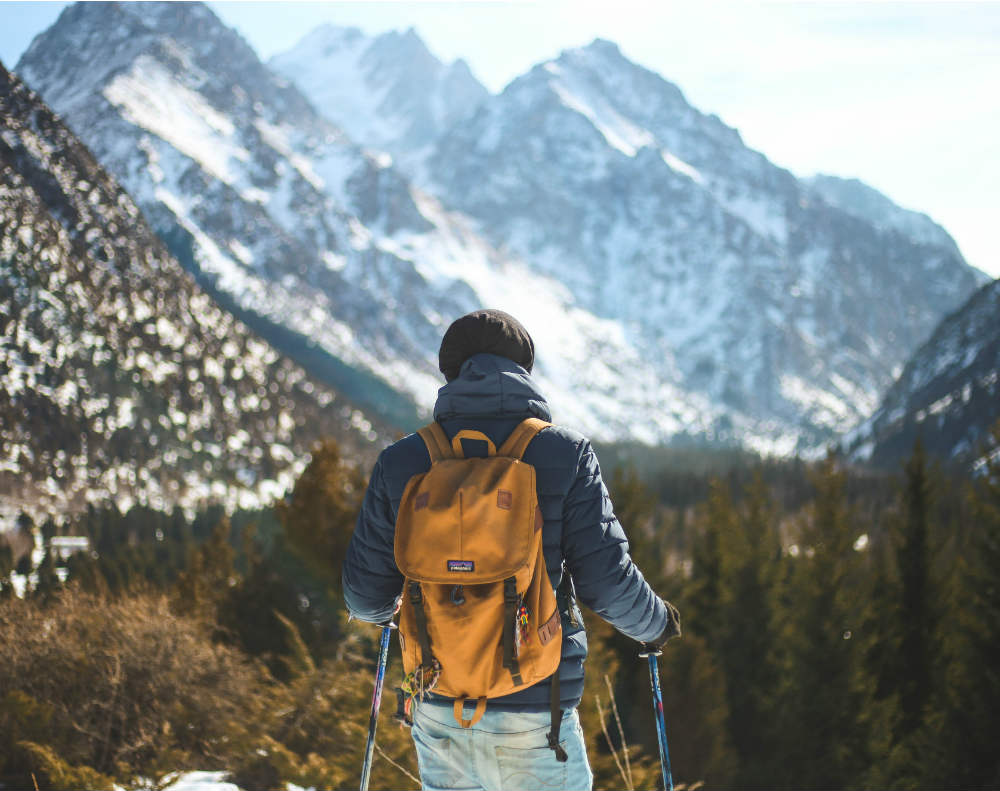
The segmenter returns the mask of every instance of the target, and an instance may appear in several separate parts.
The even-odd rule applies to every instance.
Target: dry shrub
[[[0,602],[0,764],[0,776],[15,777],[21,782],[33,771],[55,788],[63,784],[59,771],[94,771],[127,782],[139,775],[154,777],[183,765],[222,768],[235,749],[249,749],[270,706],[272,687],[264,673],[231,648],[211,642],[206,624],[174,615],[161,595],[142,595],[111,601],[67,589],[48,607],[17,599]]]
[[[92,791],[112,791],[114,784],[110,778],[88,767],[73,767],[57,755],[52,748],[27,741],[21,741],[16,745],[27,753],[38,767],[43,779],[47,779],[54,789],[88,789]]]
[[[348,636],[341,645],[340,656],[313,669],[306,668],[283,689],[282,703],[271,724],[269,745],[237,767],[233,779],[243,788],[276,787],[275,778],[304,787],[325,788],[358,788],[374,685],[377,628],[356,623],[348,625]],[[420,787],[406,773],[417,775],[416,759],[410,734],[392,719],[396,706],[396,698],[391,688],[401,677],[400,658],[394,645],[387,671],[377,734],[377,744],[386,757],[375,754],[371,778],[371,788],[407,789]],[[398,763],[405,772],[391,764]]]
[[[276,682],[261,665],[252,663],[234,648],[212,641],[213,623],[175,615],[162,595],[139,594],[111,601],[70,589],[61,593],[49,606],[18,599],[0,602],[0,787],[32,787],[32,772],[42,788],[108,788],[112,782],[128,786],[172,772],[194,769],[230,770],[242,789],[281,788],[289,781],[305,787],[348,788],[358,786],[372,692],[376,629],[353,625],[337,659],[316,665],[295,633],[291,642],[301,649],[288,662],[295,674],[287,684]],[[377,743],[391,759],[416,775],[411,737],[391,720],[395,696],[386,689]],[[375,756],[371,787],[406,788],[417,785],[382,756]]]

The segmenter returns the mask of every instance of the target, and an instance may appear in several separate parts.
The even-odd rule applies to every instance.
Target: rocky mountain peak
[[[417,168],[420,151],[457,120],[470,114],[489,94],[463,60],[445,65],[429,50],[413,27],[404,32],[393,31],[371,36],[352,30],[324,26],[307,35],[292,49],[271,59],[270,66],[297,85],[325,117],[345,130],[350,137],[368,148],[389,152],[411,173]]]
[[[102,3],[77,3],[66,8],[53,26],[35,38],[16,66],[17,73],[63,113],[101,114],[103,107],[87,107],[116,76],[127,74],[138,62],[161,70],[164,78],[182,78],[191,89],[202,92],[218,110],[228,111],[237,107],[250,108],[265,102],[276,107],[281,117],[304,125],[309,115],[306,99],[262,65],[253,50],[238,33],[224,25],[204,4],[196,2]]]

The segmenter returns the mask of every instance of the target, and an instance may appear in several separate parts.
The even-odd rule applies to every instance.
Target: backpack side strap
[[[455,454],[444,430],[437,421],[433,422],[419,429],[418,433],[426,445],[432,464],[444,459],[453,458]]]
[[[529,444],[540,431],[553,424],[538,418],[527,418],[518,425],[497,452],[497,455],[521,459]]]

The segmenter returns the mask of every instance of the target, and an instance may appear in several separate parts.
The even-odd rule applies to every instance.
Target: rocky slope
[[[113,498],[123,509],[135,501],[162,508],[195,508],[210,502],[253,507],[282,494],[305,464],[313,441],[333,435],[356,460],[367,463],[388,435],[334,391],[316,381],[215,304],[169,254],[130,197],[39,98],[0,65],[0,379],[0,512],[8,517],[18,510],[64,512]]]
[[[891,466],[909,455],[918,436],[931,453],[965,464],[981,458],[986,449],[990,431],[1000,418],[1000,279],[984,286],[962,307],[943,321],[907,364],[874,415],[849,436],[845,444],[855,459]]]

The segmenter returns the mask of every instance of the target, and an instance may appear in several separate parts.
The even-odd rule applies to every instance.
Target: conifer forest
[[[684,635],[667,646],[660,663],[674,782],[684,788],[985,788],[1000,783],[992,726],[1000,700],[1000,465],[990,461],[973,477],[944,467],[917,446],[894,473],[860,471],[831,456],[820,462],[759,459],[750,455],[614,446],[599,449],[613,498],[636,560],[654,587],[681,610]],[[91,506],[81,515],[37,524],[23,515],[15,538],[87,536],[91,550],[62,558],[46,551],[22,596],[15,595],[14,579],[27,579],[32,553],[13,540],[0,546],[0,780],[4,788],[155,788],[180,767],[226,770],[240,788],[352,788],[359,781],[379,629],[347,620],[339,592],[339,568],[365,487],[365,474],[330,441],[320,444],[290,495],[270,509],[227,515],[220,509],[191,514]],[[633,643],[585,610],[590,642],[586,691],[580,710],[597,788],[658,788],[660,775],[649,685]],[[409,734],[392,720],[400,674],[398,647],[392,646],[371,787],[416,788],[417,768]]]

